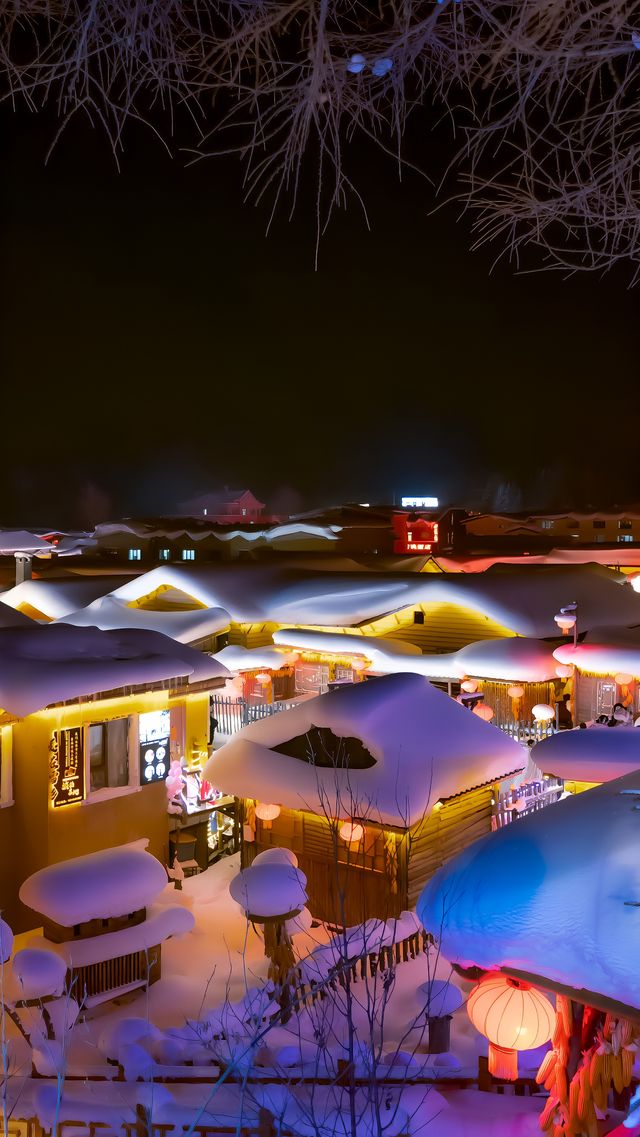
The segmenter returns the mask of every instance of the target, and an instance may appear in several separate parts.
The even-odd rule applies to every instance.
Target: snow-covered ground
[[[226,1002],[239,1007],[249,991],[265,983],[268,966],[260,933],[248,924],[227,890],[239,867],[237,856],[224,859],[203,873],[185,880],[181,892],[169,885],[156,903],[188,905],[196,918],[192,932],[164,943],[162,957],[162,979],[145,992],[97,1008],[67,1036],[66,1069],[70,1076],[58,1105],[55,1081],[29,1079],[29,1064],[9,1079],[9,1104],[14,1117],[38,1116],[49,1126],[57,1120],[104,1121],[115,1129],[135,1119],[135,1105],[150,1106],[155,1123],[236,1125],[241,1114],[245,1124],[256,1119],[260,1105],[266,1105],[290,1129],[304,1137],[344,1133],[336,1114],[336,1087],[304,1088],[273,1084],[224,1084],[213,1089],[218,1070],[210,1042],[188,1023],[216,1019],[215,1011]],[[542,1098],[527,1098],[418,1084],[394,1087],[384,1098],[384,1135],[429,1133],[451,1137],[524,1137],[537,1134]],[[346,1052],[347,1030],[343,993],[339,987],[336,995],[294,1016],[288,1024],[270,1027],[253,1049],[254,1061],[266,1078],[284,1070],[296,1055],[305,1058],[318,1071],[325,1060],[329,1070]],[[450,980],[466,995],[472,986],[453,974],[445,960],[420,957],[400,964],[386,1008],[382,1036],[377,1025],[373,1032],[383,1060],[401,1050],[419,1067],[433,1069],[420,1016],[426,1000],[419,986],[434,977]],[[176,1064],[188,1057],[197,1065],[208,1065],[211,1084],[151,1084],[139,1081],[85,1081],[82,1076],[115,1076],[118,1067],[106,1062],[106,1055],[119,1059],[133,1078],[153,1061]],[[469,1022],[463,1005],[452,1017],[451,1049],[441,1073],[474,1075],[488,1044]],[[368,1014],[384,1000],[380,977],[375,988],[360,978],[354,986],[353,1020],[360,1040],[369,1039]],[[296,951],[303,957],[330,937],[321,926],[295,936]],[[359,1103],[358,1133],[372,1132],[371,1110],[363,1095]],[[542,1051],[520,1056],[520,1074],[530,1074],[538,1067]],[[12,1040],[12,1053],[26,1059],[25,1047]],[[238,1055],[246,1051],[246,1036],[231,1050]],[[317,1041],[321,1031],[324,1044],[319,1063]],[[409,1058],[397,1059],[393,1072],[402,1074],[399,1063]],[[622,1118],[613,1114],[611,1128]]]

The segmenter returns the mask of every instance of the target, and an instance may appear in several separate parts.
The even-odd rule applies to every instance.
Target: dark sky
[[[273,508],[304,508],[339,500],[385,501],[406,493],[434,493],[446,500],[477,501],[508,481],[521,489],[525,507],[572,496],[600,503],[640,499],[640,469],[634,461],[639,424],[637,336],[640,289],[628,290],[624,271],[600,279],[543,274],[516,276],[506,262],[489,272],[498,248],[470,253],[470,224],[453,205],[430,216],[434,194],[416,174],[405,174],[401,183],[390,160],[362,148],[353,154],[352,169],[369,208],[370,232],[355,202],[335,216],[320,246],[319,269],[314,269],[314,201],[306,188],[292,222],[282,207],[267,237],[268,207],[242,203],[242,169],[237,159],[211,159],[185,169],[183,157],[170,158],[149,132],[131,128],[118,174],[103,136],[79,121],[64,134],[47,165],[43,162],[55,128],[52,118],[3,110],[0,162],[2,295],[1,319],[3,451],[0,478],[2,524],[65,525],[141,512],[166,514],[183,496],[228,485],[251,488]],[[408,153],[416,161],[430,143],[414,130]],[[441,173],[443,154],[436,151],[435,168]]]

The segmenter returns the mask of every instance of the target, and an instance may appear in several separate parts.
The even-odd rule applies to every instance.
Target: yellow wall
[[[149,838],[149,851],[164,863],[168,863],[168,820],[164,781],[158,781],[109,798],[53,808],[50,802],[49,775],[49,743],[55,730],[139,714],[143,711],[183,707],[184,745],[180,748],[188,765],[194,764],[194,749],[206,748],[208,733],[208,692],[180,693],[171,699],[168,690],[88,702],[38,712],[14,723],[12,728],[13,806],[0,810],[0,910],[16,932],[39,925],[41,920],[18,902],[18,887],[32,873],[49,864],[141,838]],[[133,778],[137,778],[138,754],[135,747],[129,757]]]
[[[406,640],[418,646],[427,653],[454,651],[470,643],[485,639],[512,637],[517,633],[480,612],[460,605],[438,602],[430,602],[414,605],[360,626],[358,630],[364,634]],[[414,624],[414,614],[417,610],[424,613],[424,624]]]

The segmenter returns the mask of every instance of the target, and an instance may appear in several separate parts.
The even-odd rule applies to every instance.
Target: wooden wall
[[[439,809],[434,809],[424,822],[413,827],[409,836],[408,903],[409,908],[414,908],[423,887],[433,874],[446,862],[473,842],[491,831],[491,800],[497,787],[490,785],[467,792],[446,800]],[[437,934],[436,929],[429,929]]]
[[[374,825],[365,825],[365,838],[356,851],[334,832],[327,819],[307,812],[282,809],[279,817],[268,825],[256,819],[254,841],[242,841],[242,867],[250,865],[257,854],[273,846],[289,848],[296,854],[299,867],[307,877],[308,906],[313,916],[329,923],[350,926],[372,917],[388,919],[414,907],[425,883],[439,867],[471,843],[491,831],[492,799],[496,786],[488,785],[449,799],[410,831]],[[245,819],[254,803],[244,801],[242,806]]]
[[[282,809],[279,817],[268,825],[256,818],[255,841],[242,843],[242,866],[249,866],[257,854],[273,846],[289,847],[296,855],[299,867],[307,877],[308,906],[314,917],[330,923],[351,926],[371,917],[390,919],[407,908],[406,869],[402,831],[385,830],[379,825],[365,825],[365,837],[356,851],[337,835],[326,819],[308,812]],[[243,803],[245,817],[247,813],[247,804]],[[388,848],[393,843],[393,854]]]
[[[477,611],[456,604],[431,602],[412,606],[393,614],[360,626],[358,630],[366,634],[405,640],[419,646],[424,652],[433,653],[454,651],[470,643],[485,639],[510,637],[514,635],[513,631]],[[424,624],[414,623],[414,612],[424,613]]]

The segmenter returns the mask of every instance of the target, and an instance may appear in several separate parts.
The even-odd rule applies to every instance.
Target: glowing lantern
[[[507,690],[507,694],[513,699],[519,699],[523,697],[524,693],[524,688],[520,685],[511,685]]]
[[[561,664],[556,667],[556,675],[561,678],[570,678],[572,674],[572,669],[571,665]]]
[[[575,614],[561,612],[554,616],[554,620],[562,631],[567,634],[573,629],[576,623],[576,618]]]
[[[255,816],[270,827],[271,822],[276,819],[280,815],[281,809],[278,804],[258,802],[255,807]]]
[[[256,680],[262,685],[266,685],[270,683],[271,677],[269,673],[265,672],[260,672],[255,675]]]
[[[478,688],[478,684],[476,680],[470,679],[465,679],[461,684],[461,689],[466,693],[475,693]]]
[[[620,672],[615,675],[614,679],[617,685],[627,687],[633,680],[633,676],[629,673],[624,673]]]
[[[518,1079],[517,1051],[537,1048],[547,1042],[552,1036],[555,1026],[555,1012],[551,1003],[543,994],[526,982],[510,978],[497,973],[489,973],[472,989],[467,1002],[467,1012],[472,1023],[489,1041],[488,1069],[493,1076],[512,1081]]]
[[[548,722],[555,718],[555,709],[548,704],[535,704],[532,709],[532,716],[536,722]]]
[[[340,826],[339,833],[340,837],[349,844],[357,844],[364,838],[364,830],[363,826],[357,823],[345,822]]]
[[[491,721],[494,716],[494,709],[485,704],[479,704],[473,708],[473,713],[482,719],[487,722]]]

